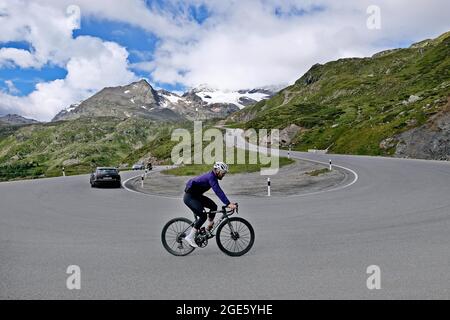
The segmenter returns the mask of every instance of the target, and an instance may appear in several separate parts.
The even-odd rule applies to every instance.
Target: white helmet
[[[219,161],[216,161],[214,164],[213,168],[217,170],[219,172],[227,173],[228,171],[228,165],[223,162]]]

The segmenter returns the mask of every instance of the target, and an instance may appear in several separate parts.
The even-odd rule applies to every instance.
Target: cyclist
[[[236,205],[230,202],[219,185],[218,180],[222,180],[222,179],[228,171],[228,166],[224,162],[218,161],[214,163],[213,170],[189,180],[186,185],[183,201],[193,212],[198,217],[189,235],[184,239],[193,247],[198,247],[194,240],[197,232],[207,219],[207,215],[203,208],[207,208],[213,211],[217,211],[217,206],[213,200],[203,195],[207,191],[211,188],[223,203],[230,209],[235,209]],[[215,214],[208,214],[209,222],[206,230],[210,231],[213,227]]]

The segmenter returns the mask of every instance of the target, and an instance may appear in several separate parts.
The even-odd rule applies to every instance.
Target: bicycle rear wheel
[[[254,244],[255,236],[253,228],[249,222],[242,218],[237,217],[230,218],[219,226],[217,231],[216,238],[217,244],[220,250],[221,250],[226,254],[230,256],[241,256],[248,252]]]
[[[170,253],[176,256],[186,256],[196,249],[192,247],[183,239],[191,232],[193,222],[186,218],[179,217],[181,218],[175,218],[169,221],[164,227],[162,231],[161,238],[164,248]]]

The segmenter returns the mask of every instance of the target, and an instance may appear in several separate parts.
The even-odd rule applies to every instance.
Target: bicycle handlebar
[[[238,213],[238,203],[235,203],[236,207],[235,209],[230,209],[229,211],[225,210],[227,209],[227,206],[222,206],[222,210],[212,211],[209,212],[212,213],[222,213],[226,214],[229,213],[233,214],[234,212]]]

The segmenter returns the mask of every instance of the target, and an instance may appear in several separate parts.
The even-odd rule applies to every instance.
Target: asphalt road
[[[181,216],[192,217],[181,200],[133,193],[123,189],[90,189],[88,175],[26,181],[0,183],[0,298],[5,299],[304,299],[411,299],[450,299],[450,164],[445,162],[293,153],[294,156],[335,163],[354,170],[359,177],[352,185],[332,191],[287,198],[231,199],[240,203],[239,215],[251,221],[256,233],[255,245],[247,255],[235,258],[224,255],[214,242],[186,257],[175,257],[165,251],[160,242],[161,229],[170,218]],[[68,265],[78,265],[81,269],[81,290],[68,290],[66,286]],[[375,264],[381,269],[381,290],[368,290],[366,268]],[[134,173],[121,173],[125,179]]]

